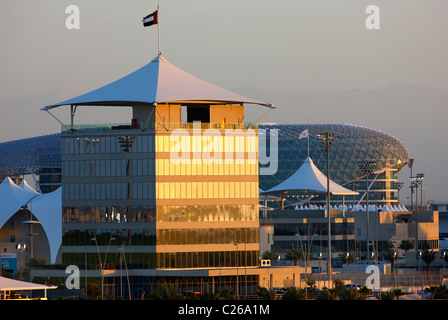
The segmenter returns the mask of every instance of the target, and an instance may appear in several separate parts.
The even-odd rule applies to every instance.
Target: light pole
[[[419,242],[418,223],[419,218],[418,213],[418,188],[421,183],[422,183],[423,179],[422,174],[419,174],[415,177],[410,177],[411,183],[411,187],[412,191],[415,187],[416,191],[416,204],[414,212],[415,216],[416,239],[415,244],[415,248],[417,252],[419,247],[418,240]]]
[[[332,283],[332,277],[331,254],[331,229],[330,206],[330,155],[329,157],[331,145],[335,135],[327,131],[318,135],[322,148],[326,152],[327,156],[327,193],[326,206],[328,225],[328,259],[327,264],[328,262],[327,273],[329,278],[330,286]]]
[[[416,177],[411,176],[409,179],[410,179],[411,196],[411,200],[412,210],[415,216],[415,228],[416,238],[414,246],[417,253],[418,250],[418,215],[416,211],[414,210],[413,193],[414,188],[416,188]]]
[[[309,255],[311,254],[311,249],[313,240],[315,236],[318,236],[318,234],[314,233],[309,239],[309,233],[308,235],[308,242],[305,253],[305,292],[306,298],[304,299],[307,299],[307,285],[308,287],[307,278],[308,276],[307,271]]]
[[[424,175],[423,173],[419,173],[416,175],[418,182],[419,187],[420,186],[421,193],[420,201],[421,205],[420,207],[422,212],[423,210],[423,183]],[[418,207],[418,204],[417,205]]]
[[[23,270],[23,265],[22,254],[26,249],[26,244],[17,243],[16,245],[16,249],[19,253],[20,251],[20,279],[22,279]]]
[[[368,247],[369,239],[369,189],[370,189],[369,185],[369,181],[368,177],[374,172],[374,168],[378,167],[377,166],[377,161],[369,161],[365,160],[363,161],[359,161],[358,164],[361,169],[362,173],[365,174],[366,180],[366,237],[367,247],[366,258],[368,261],[369,257],[369,245]]]
[[[356,181],[352,183],[352,189],[353,191],[357,191],[358,187],[359,189],[360,183]],[[355,206],[355,195],[353,195],[353,206]]]
[[[102,262],[98,244],[95,234],[92,235],[94,236],[90,239],[93,240],[94,240],[96,245],[100,262],[101,276],[101,277],[102,282],[101,289],[102,300],[104,300],[104,268],[107,261],[107,252],[108,254],[110,244],[112,240],[116,240],[112,236],[110,237],[107,248],[104,262],[104,266]]]
[[[414,159],[409,159],[409,161],[408,165],[410,169],[410,180],[413,176],[412,169],[413,167]],[[413,195],[414,191],[414,187],[411,182],[410,190],[411,188],[411,201],[412,211],[414,208]]]
[[[126,272],[127,282],[128,288],[129,300],[131,300],[131,290],[129,278],[129,274],[128,272],[126,260],[124,248],[124,244],[122,243],[120,248],[117,249],[117,251],[120,251],[120,285],[121,297],[123,300],[123,293],[122,268],[122,264],[124,261]]]
[[[236,247],[236,268],[237,272],[236,281],[236,298],[238,301],[239,291],[239,285],[238,276],[239,278],[238,269],[238,243],[234,243],[234,244]]]
[[[247,245],[248,241],[246,241],[245,244],[245,295],[247,299],[247,288],[248,290],[247,283]]]
[[[397,260],[398,256],[396,251],[394,251],[393,253],[394,267],[395,271],[396,269],[396,284],[397,290],[399,285],[398,276],[398,269]]]
[[[445,263],[446,251],[443,251],[442,256],[443,269],[443,273],[444,275]]]
[[[400,204],[400,191],[404,183],[402,182],[397,182],[399,181],[393,183],[393,188],[398,190],[398,204]]]

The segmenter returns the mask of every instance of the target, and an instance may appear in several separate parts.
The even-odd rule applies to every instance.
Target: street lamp
[[[331,230],[330,207],[330,155],[329,157],[331,145],[335,135],[327,131],[318,135],[322,148],[326,152],[327,156],[327,199],[326,207],[328,223],[328,259],[327,263],[328,263],[327,271],[329,278],[330,285],[332,283],[331,279],[332,275],[331,256]]]
[[[373,173],[378,164],[377,161],[369,161],[365,160],[363,161],[359,161],[358,164],[366,178],[366,240],[368,244],[369,240],[369,189],[370,189],[369,185],[369,181],[368,177]],[[367,244],[367,250],[366,257],[368,261],[369,258],[369,248]],[[377,236],[378,234],[378,229],[377,231]]]
[[[398,289],[399,284],[398,277],[398,265],[397,261],[398,255],[396,251],[393,251],[393,254],[394,268],[392,268],[396,270],[396,286]]]
[[[107,256],[109,249],[110,244],[112,240],[115,240],[115,238],[111,236],[109,240],[106,252],[104,263],[104,266],[102,262],[98,244],[95,234],[92,235],[94,236],[90,239],[93,240],[94,240],[96,245],[100,262],[101,276],[102,282],[101,289],[102,301],[104,298],[104,271],[105,265],[107,261]]]
[[[17,243],[16,245],[16,249],[19,253],[20,251],[20,279],[22,279],[23,270],[23,265],[22,254],[26,249],[26,244]]]
[[[314,237],[319,235],[315,233],[308,239],[308,242],[305,253],[305,295],[307,300],[307,288],[308,284],[307,282],[308,274],[307,272],[309,255],[311,254],[311,249]]]

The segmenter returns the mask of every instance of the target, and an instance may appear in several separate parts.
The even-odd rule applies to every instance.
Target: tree
[[[381,300],[395,300],[396,298],[395,293],[394,291],[391,291],[387,292],[380,292],[381,296]]]
[[[433,300],[434,296],[437,292],[438,291],[438,287],[436,286],[430,286],[429,288],[425,288],[424,291],[424,292],[432,294],[431,295],[431,300]]]
[[[331,289],[325,288],[319,294],[317,298],[317,300],[336,300],[338,295],[338,293],[335,289]]]
[[[294,287],[289,287],[283,297],[283,300],[304,300],[306,299],[306,295],[304,291],[296,288]]]
[[[145,299],[152,300],[177,300],[180,298],[181,294],[178,288],[176,288],[172,285],[169,285],[165,283],[165,284],[158,286],[154,291],[149,294],[145,295]]]
[[[373,290],[366,287],[368,286],[364,286],[359,290],[360,298],[361,300],[365,300],[367,297],[367,296],[371,295],[373,291],[371,291]]]
[[[272,260],[270,261],[276,260],[276,256],[277,256],[275,252],[273,251],[265,251],[262,256],[263,259],[267,259]]]
[[[344,288],[344,281],[340,279],[336,279],[333,281],[334,289],[338,292],[339,292],[343,290]]]
[[[430,264],[435,260],[435,258],[436,253],[427,249],[426,249],[424,251],[423,249],[422,255],[421,257],[423,261],[427,264],[427,269],[429,272],[430,268]]]
[[[448,291],[446,287],[446,285],[439,285],[439,286],[434,294],[434,299],[444,299],[444,300],[448,299]]]
[[[219,292],[219,297],[222,299],[227,300],[231,300],[235,298],[235,293],[232,291],[231,291],[226,287]]]
[[[395,263],[396,255],[395,257],[396,252],[392,248],[386,247],[382,252],[383,257],[387,260],[391,262],[391,271],[393,274],[394,270]]]
[[[405,251],[405,253],[410,250],[414,247],[411,241],[407,240],[402,240],[398,248]]]
[[[311,287],[315,285],[316,281],[315,279],[309,276],[308,277],[306,281],[307,286],[311,288]]]
[[[339,293],[339,299],[342,300],[358,300],[360,295],[359,294],[358,290],[350,288],[343,288]]]
[[[293,260],[294,264],[294,266],[296,266],[298,260],[302,260],[304,259],[304,255],[302,250],[298,249],[293,249],[289,251],[288,252],[286,255],[286,259],[289,260]]]
[[[404,295],[404,294],[401,289],[393,289],[394,296],[396,299],[397,300],[398,300],[400,296]]]
[[[272,290],[268,290],[267,288],[263,287],[257,286],[257,293],[256,293],[261,299],[266,300],[274,300],[276,293]]]
[[[90,285],[87,290],[87,295],[92,298],[97,299],[99,299],[101,296],[101,289],[100,285],[99,285],[95,282]]]
[[[344,253],[339,254],[339,258],[346,261],[347,269],[347,275],[349,275],[349,264],[355,261],[356,258],[354,253],[350,252],[347,254],[342,254]]]

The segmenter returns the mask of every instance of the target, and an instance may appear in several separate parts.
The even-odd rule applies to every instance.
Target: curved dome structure
[[[23,139],[0,143],[0,181],[7,177],[13,177],[31,174],[39,177],[39,185],[43,192],[55,191],[60,184],[61,160],[61,140],[59,132],[58,134],[53,134]]]
[[[61,166],[61,153],[60,134],[52,134],[35,137],[11,141],[0,143],[0,180],[7,176],[13,176],[29,174],[34,170],[44,168],[56,168]]]
[[[359,161],[376,161],[379,169],[383,168],[387,169],[373,187],[372,191],[392,191],[391,184],[395,174],[409,162],[409,155],[404,145],[391,135],[378,130],[350,124],[315,124],[309,125],[303,124],[293,125],[259,124],[259,131],[278,129],[278,171],[273,175],[259,175],[259,187],[264,190],[269,190],[287,179],[295,173],[308,156],[312,159],[317,168],[324,173],[328,172],[326,168],[327,156],[321,146],[318,135],[326,131],[334,133],[335,137],[330,149],[330,179],[340,185],[351,189],[349,182],[356,180],[364,176],[358,164]],[[309,155],[308,154],[308,139],[299,139],[299,134],[309,127]],[[360,179],[361,185],[364,180]],[[357,190],[362,190],[362,186]]]

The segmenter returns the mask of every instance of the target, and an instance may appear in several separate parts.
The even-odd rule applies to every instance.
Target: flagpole
[[[307,136],[308,144],[308,159],[309,157],[309,138],[310,140],[309,136],[310,138],[309,126],[307,122],[307,128],[308,132]]]
[[[158,53],[159,57],[161,55],[160,42],[160,23],[159,6],[159,0],[158,0],[157,11],[157,17],[158,33]]]

